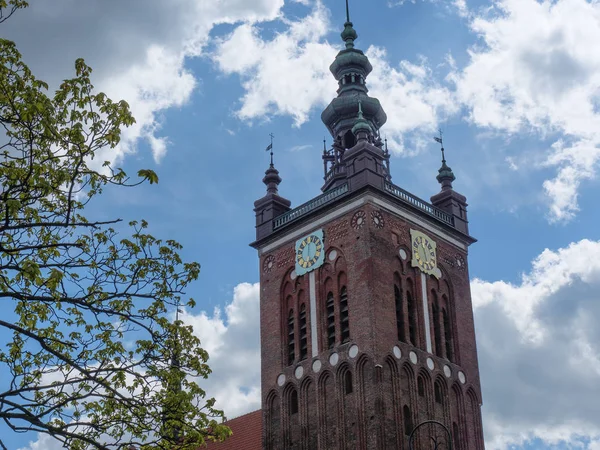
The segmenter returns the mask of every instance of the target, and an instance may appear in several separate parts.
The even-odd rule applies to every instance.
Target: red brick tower
[[[390,182],[389,153],[380,138],[379,129],[388,120],[378,100],[369,96],[365,81],[372,68],[365,54],[353,47],[357,35],[348,17],[342,36],[346,44],[330,68],[339,83],[338,95],[321,115],[334,140],[331,150],[324,150],[325,180],[323,194],[290,211],[290,202],[277,194],[281,179],[272,163],[266,174],[267,195],[255,203],[257,239],[253,244],[260,256],[263,442],[265,450],[298,449],[409,449],[409,435],[418,424],[426,420],[441,421],[452,434],[454,450],[480,450],[484,448],[480,413],[481,395],[467,261],[467,248],[476,240],[469,236],[465,197],[452,190],[453,174],[444,159],[438,177],[443,189],[427,203]],[[426,426],[423,433],[416,433],[415,449],[427,438]]]

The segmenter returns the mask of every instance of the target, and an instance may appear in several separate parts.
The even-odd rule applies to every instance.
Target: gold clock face
[[[296,261],[299,266],[306,270],[312,268],[321,258],[323,251],[323,243],[319,236],[315,235],[309,235],[302,240],[298,245],[296,256]]]
[[[413,242],[413,246],[415,258],[420,268],[425,271],[432,271],[435,267],[435,249],[430,240],[422,236],[417,236]]]
[[[415,230],[411,230],[412,252],[412,265],[415,267],[419,267],[422,272],[433,275],[438,278],[441,274],[437,266],[436,247],[436,243],[426,235],[423,233]]]

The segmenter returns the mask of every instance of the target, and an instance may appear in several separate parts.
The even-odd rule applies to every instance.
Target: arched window
[[[290,415],[294,415],[294,414],[298,413],[299,406],[298,399],[298,394],[296,390],[295,389],[291,391],[290,396]]]
[[[454,358],[454,355],[452,341],[452,336],[449,316],[446,309],[442,309],[442,313],[444,328],[445,342],[446,358],[453,362]]]
[[[353,388],[352,375],[350,371],[346,371],[344,375],[344,390],[345,394],[349,394],[353,392]]]
[[[396,311],[397,333],[398,340],[402,342],[406,342],[406,335],[404,319],[404,306],[402,296],[401,288],[395,284],[394,287],[395,303]]]
[[[434,384],[434,390],[435,398],[435,402],[440,404],[442,403],[442,399],[441,388],[437,380]]]
[[[300,360],[306,359],[308,350],[307,343],[307,325],[306,312],[306,308],[305,303],[301,305],[299,320],[300,334]]]
[[[328,348],[332,348],[335,344],[335,316],[334,297],[332,292],[329,292],[327,296],[326,308],[327,322],[327,344]]]
[[[407,292],[407,302],[409,321],[409,336],[410,342],[413,346],[417,346],[417,322],[416,305],[412,296],[410,292]]]
[[[412,420],[410,409],[407,405],[404,405],[403,410],[404,425],[404,429],[405,435],[409,436],[411,433],[413,429],[413,425]]]
[[[443,357],[443,352],[442,339],[440,319],[440,310],[438,298],[436,292],[432,291],[433,302],[432,303],[432,310],[434,330],[435,350],[435,354],[439,357]]]
[[[342,343],[346,342],[350,339],[349,316],[348,305],[347,290],[345,286],[341,288],[340,299],[340,317],[341,339]]]
[[[349,130],[345,133],[344,138],[344,147],[348,149],[349,149],[355,146],[356,142],[355,137],[351,130]]]
[[[418,390],[418,394],[420,397],[424,397],[425,394],[423,378],[420,375],[417,379]]]
[[[294,311],[290,310],[288,318],[288,365],[294,364],[295,359],[295,347],[294,324]]]

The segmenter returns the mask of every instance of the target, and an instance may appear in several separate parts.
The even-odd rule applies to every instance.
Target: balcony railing
[[[348,184],[344,184],[328,191],[308,202],[274,219],[274,224],[273,229],[275,230],[302,216],[339,197],[348,192]]]
[[[445,212],[440,210],[429,203],[419,198],[397,186],[386,182],[385,187],[386,191],[403,201],[414,206],[419,209],[434,217],[451,226],[454,226],[453,216]]]
[[[333,177],[339,174],[345,174],[346,172],[346,167],[345,165],[337,164],[339,165],[334,165],[327,173],[325,176],[325,182],[326,182],[330,181]]]

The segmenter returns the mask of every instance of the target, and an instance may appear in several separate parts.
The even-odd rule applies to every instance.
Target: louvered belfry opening
[[[288,321],[288,364],[290,365],[294,363],[295,359],[295,347],[294,312],[292,309],[289,314]]]
[[[299,321],[300,345],[300,360],[306,359],[308,354],[307,331],[306,306],[303,304],[300,311]]]
[[[341,339],[342,343],[349,341],[350,337],[349,315],[348,304],[347,291],[346,287],[342,287],[340,294],[340,317]]]
[[[335,313],[334,296],[332,292],[329,292],[327,298],[326,306],[327,322],[327,345],[330,349],[334,347],[335,343]]]

